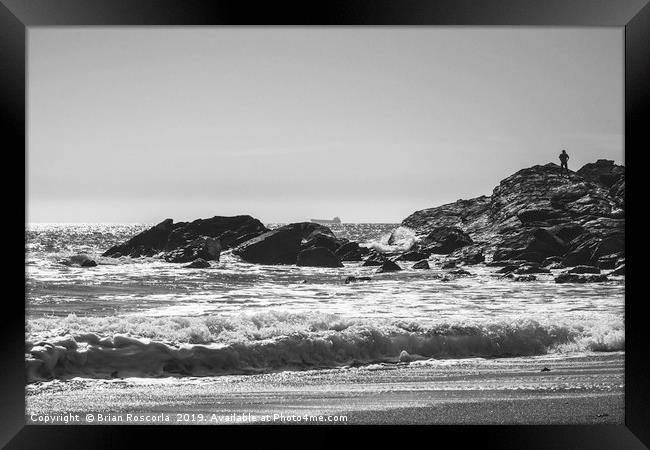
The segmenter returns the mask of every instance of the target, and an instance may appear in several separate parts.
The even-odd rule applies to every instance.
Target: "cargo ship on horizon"
[[[326,224],[341,224],[341,220],[339,217],[335,217],[332,219],[311,219],[309,220],[313,223]]]

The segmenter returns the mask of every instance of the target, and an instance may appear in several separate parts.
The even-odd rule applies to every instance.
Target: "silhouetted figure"
[[[566,152],[566,150],[562,150],[561,155],[560,153],[559,158],[561,162],[561,174],[566,173],[568,177],[568,166],[567,161],[568,163],[569,156]]]

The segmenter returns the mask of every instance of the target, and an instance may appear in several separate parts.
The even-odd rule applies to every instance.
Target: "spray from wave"
[[[337,367],[385,362],[397,363],[404,351],[413,359],[440,359],[478,357],[491,358],[541,355],[551,352],[618,351],[624,349],[623,322],[612,321],[607,326],[586,323],[546,324],[531,320],[519,320],[508,323],[410,323],[397,321],[345,320],[335,315],[316,313],[293,314],[284,312],[268,312],[259,314],[228,317],[155,318],[134,316],[93,318],[70,316],[64,319],[41,318],[29,322],[26,362],[28,381],[75,376],[97,377],[132,376],[148,377],[169,375],[198,376],[255,373],[282,370],[294,370]],[[52,325],[53,320],[59,321],[58,336],[52,336]]]
[[[383,235],[378,240],[373,240],[364,244],[368,247],[373,249],[381,253],[395,253],[407,251],[415,244],[417,239],[414,231],[407,227],[400,226],[390,232]]]

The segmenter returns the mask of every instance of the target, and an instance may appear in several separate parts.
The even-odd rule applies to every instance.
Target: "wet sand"
[[[624,419],[623,352],[581,356],[549,356],[517,358],[418,361],[407,364],[386,364],[338,369],[200,378],[134,378],[103,380],[78,378],[32,384],[27,386],[27,423],[43,423],[45,415],[51,416],[50,422],[60,423],[67,416],[70,423],[173,424],[223,424],[246,423],[301,424],[597,424],[622,424]]]

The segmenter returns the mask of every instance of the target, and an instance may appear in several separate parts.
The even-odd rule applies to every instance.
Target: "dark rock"
[[[423,240],[425,244],[424,251],[436,254],[449,254],[458,249],[468,245],[471,245],[473,242],[469,235],[462,230],[461,228],[452,226],[444,226],[433,229]]]
[[[64,259],[59,261],[61,264],[69,266],[88,267],[93,267],[98,266],[96,262],[88,256],[84,254],[77,254]]]
[[[493,260],[494,262],[498,262],[511,259],[511,255],[513,255],[513,253],[516,253],[514,249],[510,248],[498,248],[493,254]]]
[[[541,368],[541,372],[547,372],[551,370],[552,369],[550,369],[546,367],[545,366],[542,370]]]
[[[537,277],[536,276],[531,274],[532,275],[526,275],[514,276],[513,274],[513,281],[519,282],[523,282],[536,281],[537,279]]]
[[[612,275],[625,275],[625,264],[623,264],[617,267],[608,274]]]
[[[294,231],[300,234],[302,240],[307,241],[311,240],[317,236],[329,236],[335,238],[334,233],[327,227],[323,225],[317,223],[309,222],[301,222],[297,223],[292,223],[279,228],[277,229],[282,229]]]
[[[571,251],[566,254],[562,262],[566,266],[572,266],[583,265],[588,264],[591,260],[592,251],[588,247],[584,246]]]
[[[387,261],[387,257],[379,253],[372,251],[366,259],[363,265],[364,266],[381,266],[383,263]]]
[[[422,253],[418,251],[410,251],[400,255],[397,259],[397,261],[419,261],[428,258],[429,254],[425,253]]]
[[[229,230],[219,235],[219,240],[223,248],[234,248],[247,241],[259,236],[266,231],[256,231],[249,233],[242,234],[241,230]]]
[[[624,198],[624,168],[597,161],[598,171],[588,167],[579,171],[584,177],[572,172],[567,175],[561,175],[559,166],[552,163],[530,167],[519,171],[500,182],[491,195],[456,202],[416,212],[403,221],[402,225],[413,229],[421,243],[427,244],[427,236],[440,227],[456,227],[464,232],[494,262],[516,259],[524,259],[530,262],[541,262],[550,256],[565,256],[564,265],[590,264],[595,265],[598,258],[617,253],[624,255],[624,213],[622,209]],[[611,185],[612,179],[599,176],[602,171],[614,172],[614,178],[621,176]],[[597,182],[590,174],[599,172]]]
[[[503,267],[511,264],[511,261],[509,260],[505,260],[503,261],[493,261],[487,262],[484,264],[488,267]]]
[[[473,246],[467,246],[456,250],[449,255],[449,256],[454,258],[457,261],[461,262],[466,265],[473,265],[482,263],[485,261],[485,257],[481,249],[477,247]]]
[[[337,255],[336,255],[326,248],[322,247],[313,247],[299,252],[297,256],[297,260],[296,264],[299,266],[322,267],[342,267],[343,265]]]
[[[363,258],[363,253],[362,249],[357,242],[346,242],[338,248],[335,252],[336,255],[340,257],[341,261],[361,261]]]
[[[206,268],[210,267],[210,263],[205,260],[201,258],[197,258],[189,264],[185,266],[182,267],[187,268]]]
[[[536,252],[547,256],[558,256],[563,254],[567,251],[567,246],[565,242],[547,229],[538,228],[532,231],[532,237],[527,244],[525,248],[525,252]]]
[[[506,274],[511,273],[518,269],[521,266],[513,264],[509,264],[509,265],[504,266],[495,273],[501,273]]]
[[[608,281],[607,276],[603,274],[597,275],[585,275],[564,273],[555,277],[555,283],[583,283],[600,282],[604,282]]]
[[[426,259],[415,263],[412,267],[414,269],[430,269],[430,267],[428,262]]]
[[[566,273],[573,274],[587,274],[600,273],[600,269],[596,267],[592,266],[583,265],[579,265],[572,268],[567,271]]]
[[[153,227],[136,235],[124,243],[111,247],[101,255],[104,256],[113,256],[117,254],[132,256],[130,257],[150,256],[164,250],[168,237],[172,230],[173,224],[173,219],[167,219]]]
[[[447,261],[443,263],[442,262],[441,268],[444,269],[449,269],[456,268],[457,266],[457,262],[455,261]]]
[[[597,243],[593,249],[592,260],[593,260],[609,255],[616,255],[624,253],[624,241],[622,237],[616,236],[610,236],[601,240]]]
[[[370,281],[373,279],[370,277],[362,277],[348,276],[345,280],[345,284],[349,284],[355,282],[366,281]]]
[[[222,249],[231,248],[264,232],[268,231],[260,221],[250,216],[217,216],[207,219],[198,219],[192,222],[181,222],[174,224],[172,219],[167,219],[155,226],[136,235],[124,243],[111,247],[102,255],[115,257],[124,255],[133,257],[152,256],[162,252],[166,255],[172,252],[183,254],[188,246],[194,246],[199,238],[218,238]],[[167,256],[171,259],[176,259],[176,256]]]
[[[528,262],[535,263],[540,263],[546,258],[546,253],[522,250],[522,251],[517,252],[511,257]]]
[[[357,254],[360,250],[359,244],[356,242],[347,242],[342,245],[336,249],[335,254],[340,257],[350,252],[357,252]]]
[[[348,252],[344,254],[340,257],[341,261],[350,261],[354,262],[357,261],[361,261],[363,258],[361,251],[357,249],[358,250],[353,250]]]
[[[455,269],[457,270],[452,270],[448,272],[448,273],[460,276],[468,276],[472,275],[471,273],[463,269]]]
[[[594,228],[592,232],[584,235],[574,240],[575,248],[566,254],[564,258],[563,263],[568,266],[585,265],[597,265],[600,258],[616,258],[621,255],[624,255],[624,244],[622,224],[620,224],[620,229],[614,228],[608,230],[598,229]],[[593,222],[599,222],[597,226],[607,226],[606,220],[594,220]],[[615,222],[620,222],[617,220],[609,220],[610,223]],[[618,227],[619,225],[612,225]]]
[[[186,245],[199,237],[205,237],[218,238],[223,250],[231,248],[241,244],[243,237],[258,236],[268,230],[260,221],[248,215],[242,215],[238,216],[216,216],[206,219],[197,219],[191,222],[182,222],[174,225],[172,232],[170,233],[164,249],[167,251],[175,250]]]
[[[233,250],[233,254],[240,256],[244,260],[252,263],[273,265],[278,264],[295,264],[300,250],[300,246],[302,238],[300,230],[295,228],[286,228],[282,227],[277,229],[267,232],[242,244]]]
[[[559,217],[559,214],[557,210],[550,208],[539,208],[535,209],[525,209],[517,212],[517,216],[522,223],[525,224],[533,222],[540,222]]]
[[[607,160],[601,159],[593,163],[589,163],[585,165],[576,172],[578,175],[589,181],[600,184],[608,188],[612,187],[624,174],[624,167],[616,165],[613,160]]]
[[[542,261],[540,265],[544,267],[546,267],[552,264],[561,263],[562,259],[561,257],[557,256],[551,256]]]
[[[609,191],[610,196],[621,209],[625,209],[625,177],[624,175],[619,178],[617,182],[612,185]]]
[[[311,234],[309,239],[305,241],[301,244],[301,249],[303,250],[314,247],[323,247],[333,252],[335,252],[342,246],[346,244],[343,241],[325,233],[316,232]]]
[[[440,227],[455,227],[463,229],[466,233],[472,233],[474,230],[473,224],[485,219],[489,213],[491,198],[487,196],[482,196],[468,200],[459,200],[453,203],[448,204],[415,212],[404,220],[401,225],[415,230],[418,235],[425,235]]]
[[[598,258],[597,263],[597,267],[601,269],[613,269],[619,265],[619,261],[620,259],[618,254],[613,254]]]
[[[576,223],[570,222],[557,225],[552,229],[553,233],[564,242],[569,242],[571,241],[585,232],[584,226]]]
[[[382,264],[377,270],[376,273],[392,272],[397,271],[401,271],[402,269],[401,267],[394,262],[389,260],[385,260]]]
[[[189,243],[174,250],[165,253],[163,257],[167,262],[180,263],[184,263],[200,259],[207,261],[219,261],[221,249],[220,243],[218,239],[207,237],[198,237]]]

